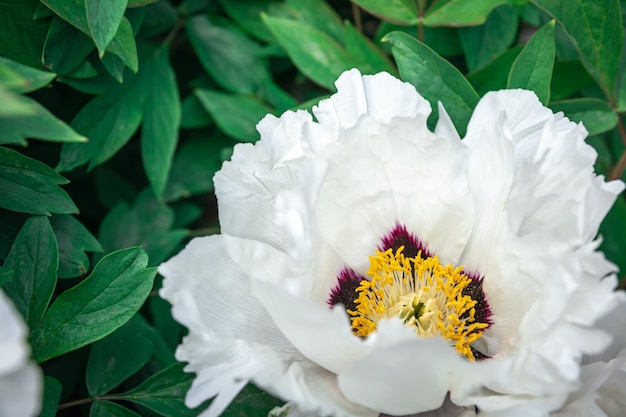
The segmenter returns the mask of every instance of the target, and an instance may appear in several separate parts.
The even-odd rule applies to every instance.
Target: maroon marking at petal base
[[[332,291],[327,302],[331,307],[337,304],[343,304],[347,310],[355,310],[356,289],[359,287],[361,281],[367,279],[353,271],[353,270],[345,267],[338,276],[338,283]]]
[[[404,248],[403,253],[405,257],[413,258],[417,256],[418,252],[421,251],[424,258],[432,256],[425,245],[414,235],[407,230],[405,226],[396,223],[396,225],[389,234],[384,237],[379,248],[382,252],[391,248],[395,253],[402,245]]]

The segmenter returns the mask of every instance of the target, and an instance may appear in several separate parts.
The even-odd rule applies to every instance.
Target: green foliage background
[[[154,267],[178,251],[190,237],[218,232],[212,177],[237,143],[258,140],[255,125],[266,113],[280,114],[288,109],[307,108],[333,92],[333,83],[342,71],[356,66],[364,73],[388,71],[411,83],[434,105],[441,100],[462,135],[477,100],[489,90],[520,87],[534,90],[543,103],[584,124],[591,134],[588,141],[598,152],[597,172],[611,178],[626,178],[626,131],[623,120],[626,109],[625,54],[623,50],[624,1],[610,0],[194,0],[3,0],[0,4],[0,282],[29,326],[33,357],[46,373],[43,416],[195,416],[204,407],[188,411],[182,401],[194,375],[184,374],[173,353],[185,331],[172,320],[168,304],[156,295],[161,282]],[[605,255],[626,272],[626,199],[622,194],[601,227]],[[249,385],[224,414],[228,416],[263,416],[280,401]]]

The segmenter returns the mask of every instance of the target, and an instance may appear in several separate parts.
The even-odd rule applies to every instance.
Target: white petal
[[[335,83],[338,92],[326,100],[322,100],[319,105],[313,107],[313,112],[320,123],[337,128],[348,128],[354,126],[362,115],[368,115],[380,122],[387,123],[394,117],[413,117],[419,114],[427,116],[431,113],[430,103],[420,96],[412,85],[401,81],[387,73],[383,72],[373,75],[362,76],[356,68],[343,73]]]

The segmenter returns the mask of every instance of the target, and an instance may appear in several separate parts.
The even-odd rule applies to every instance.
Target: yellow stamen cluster
[[[392,248],[370,257],[370,267],[367,274],[372,280],[362,280],[356,291],[355,310],[347,310],[351,317],[352,329],[357,336],[365,337],[376,330],[378,321],[395,317],[402,319],[406,325],[414,329],[419,337],[430,337],[441,336],[450,341],[459,354],[466,356],[470,361],[475,359],[469,344],[479,339],[489,324],[475,321],[475,306],[477,302],[468,295],[463,295],[463,290],[471,283],[471,279],[462,273],[463,266],[455,268],[451,265],[441,266],[437,257],[422,258],[420,251],[415,258],[407,258],[402,253],[404,248],[400,247],[394,254]]]

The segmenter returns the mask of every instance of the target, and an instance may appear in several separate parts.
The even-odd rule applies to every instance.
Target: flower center
[[[394,252],[393,247],[383,251],[376,250],[376,255],[370,257],[370,267],[367,274],[372,280],[362,279],[356,290],[356,296],[351,304],[355,307],[346,311],[350,315],[352,329],[356,336],[365,337],[377,329],[377,324],[381,319],[400,318],[407,327],[413,328],[418,336],[427,338],[439,336],[449,340],[458,353],[473,361],[475,357],[470,344],[479,339],[483,334],[483,330],[489,327],[489,323],[476,320],[476,302],[468,293],[467,289],[473,280],[463,273],[463,266],[455,267],[451,264],[443,266],[435,255],[422,258],[422,250],[413,257],[404,257],[402,245]]]

